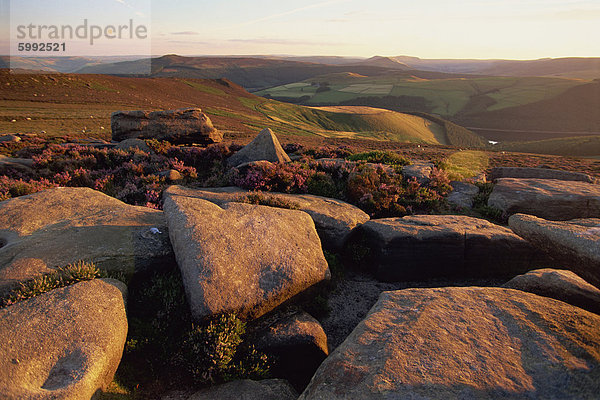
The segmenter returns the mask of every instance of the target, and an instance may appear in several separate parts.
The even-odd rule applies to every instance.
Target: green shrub
[[[494,188],[494,184],[490,182],[486,183],[476,183],[479,189],[479,192],[474,199],[473,210],[479,214],[483,217],[492,221],[500,223],[505,223],[506,219],[504,213],[499,209],[492,207],[487,204],[490,196]]]
[[[322,318],[328,316],[331,310],[328,303],[326,294],[317,294],[308,301],[302,304],[302,309],[312,316],[316,318]]]
[[[1,300],[2,308],[28,299],[37,296],[55,289],[71,285],[83,281],[92,280],[96,278],[101,277],[101,273],[93,263],[87,263],[83,261],[78,262],[62,267],[51,273],[39,276],[27,281],[19,283],[19,286],[14,289],[5,297]]]
[[[200,385],[237,379],[259,379],[266,376],[269,368],[266,357],[254,349],[245,342],[245,324],[233,315],[221,315],[202,324],[193,323],[187,302],[181,276],[177,267],[166,271],[158,271],[151,275],[133,282],[129,287],[128,306],[129,330],[124,355],[115,379],[129,390],[139,392],[141,398],[146,398],[146,391],[151,390],[157,384],[168,382],[170,386],[191,385],[195,383]]]
[[[324,250],[324,255],[329,267],[333,280],[337,280],[344,277],[344,269],[338,254]]]
[[[353,154],[345,158],[350,161],[363,161],[371,163],[379,163],[388,165],[399,166],[403,166],[411,164],[409,160],[395,153],[388,151],[384,151],[377,150],[373,151]]]
[[[323,172],[317,172],[308,178],[307,185],[307,192],[311,194],[320,196],[329,197],[339,197],[339,192],[340,192],[331,176]]]
[[[266,356],[260,354],[252,347],[241,346],[245,332],[245,323],[233,314],[221,314],[205,324],[193,326],[184,339],[181,353],[184,366],[192,376],[195,382],[201,384],[222,382],[242,378],[265,378],[268,374],[268,364]]]
[[[490,182],[484,183],[479,182],[479,183],[474,184],[479,188],[479,192],[474,199],[474,208],[486,206],[490,196],[494,188],[494,184]]]

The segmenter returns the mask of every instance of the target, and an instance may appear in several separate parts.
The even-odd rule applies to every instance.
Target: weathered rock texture
[[[488,200],[488,205],[499,209],[508,215],[519,213],[529,214],[552,220],[566,220],[578,218],[587,218],[600,217],[600,185],[583,182],[567,181],[544,179],[517,179],[505,178],[498,180]]]
[[[116,144],[115,148],[127,151],[131,149],[138,149],[144,152],[153,153],[153,150],[148,146],[144,140],[140,139],[126,139]]]
[[[296,400],[298,395],[292,387],[285,380],[277,379],[269,379],[260,381],[246,380],[238,380],[204,389],[196,393],[189,397],[177,397],[177,399],[196,400],[224,400],[228,399],[243,400]],[[171,399],[167,397],[165,400]]]
[[[553,298],[587,310],[600,315],[600,290],[587,282],[574,273],[567,270],[541,269],[528,272],[529,273],[517,276],[502,286],[502,287],[520,290],[536,294],[541,296]]]
[[[164,214],[160,211],[147,208],[128,205],[114,198],[88,188],[56,188],[0,202],[0,292],[17,283],[51,271],[55,268],[82,260],[94,262],[101,269],[123,272],[127,274],[153,267],[172,258],[172,249],[169,241]]]
[[[0,137],[0,143],[16,143],[21,141],[21,137],[18,136],[13,134],[1,134]]]
[[[449,184],[452,186],[453,190],[449,195],[447,200],[449,204],[459,208],[469,209],[473,207],[474,202],[475,198],[479,192],[479,188],[475,185],[469,183],[454,181]]]
[[[600,287],[600,219],[584,219],[568,221],[549,221],[529,215],[517,214],[509,217],[509,226],[515,233],[530,242],[538,248],[546,252],[559,262],[561,266],[572,270],[591,284]]]
[[[529,178],[542,179],[553,179],[567,181],[576,181],[594,183],[594,179],[588,174],[552,169],[540,168],[512,167],[496,167],[491,170],[490,179],[494,180],[502,178],[514,178],[525,179]]]
[[[371,220],[356,228],[347,241],[345,253],[349,263],[356,263],[360,267],[374,272],[377,278],[384,281],[395,281],[414,280],[456,276],[471,277],[513,276],[533,269],[536,265],[547,266],[545,258],[524,240],[513,233],[510,229],[493,224],[485,220],[465,216],[449,215],[419,215],[400,218],[391,218]]]
[[[208,116],[198,108],[158,111],[119,111],[112,113],[111,118],[112,140],[119,141],[136,138],[164,140],[178,144],[210,144],[220,142],[223,138],[222,134],[214,128]]]
[[[209,201],[172,193],[168,189],[165,193],[164,207],[169,228],[169,232],[193,316],[200,319],[222,312],[234,312],[246,319],[257,318],[288,299],[330,276],[329,270],[312,220],[309,215],[301,211],[237,203],[226,204],[221,207]]]
[[[89,400],[93,394],[107,386],[112,380],[121,358],[127,334],[127,322],[124,297],[125,285],[115,280],[94,280],[55,290],[0,310],[0,334],[2,341],[0,348],[0,398],[9,400],[36,399],[74,399]]]
[[[256,339],[252,342],[258,350],[269,355],[274,362],[272,370],[276,377],[286,377],[294,386],[300,390],[304,389],[318,367],[329,354],[326,334],[319,322],[307,313],[301,312],[275,322],[260,332]]]
[[[411,289],[383,293],[364,321],[359,324],[348,338],[325,360],[300,398],[304,400],[371,399],[520,399],[526,398],[563,399],[596,398],[600,389],[600,316],[562,302],[515,290],[496,288],[440,288],[436,289]]]
[[[421,184],[425,184],[430,181],[430,177],[434,167],[433,163],[425,162],[414,162],[413,164],[402,167],[402,174],[406,180],[415,179]]]
[[[234,167],[247,163],[264,160],[272,162],[289,162],[290,159],[281,146],[277,138],[271,129],[267,128],[261,131],[258,136],[228,159],[228,164]]]
[[[348,235],[353,228],[369,220],[369,216],[357,207],[340,200],[311,195],[301,195],[265,192],[260,192],[260,195],[266,198],[272,198],[286,201],[310,215],[313,220],[324,247],[337,251],[341,250]],[[175,193],[191,197],[204,199],[219,205],[239,201],[249,194],[255,193],[235,187],[214,188],[197,190],[178,186],[173,186],[168,189],[170,193]]]
[[[4,171],[4,170],[9,168],[21,171],[27,172],[31,172],[34,163],[34,159],[17,158],[0,155],[0,171]]]

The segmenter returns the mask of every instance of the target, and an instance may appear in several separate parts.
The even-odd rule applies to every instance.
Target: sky
[[[3,27],[19,20],[42,24],[76,23],[84,18],[99,25],[118,24],[131,17],[137,23],[147,25],[151,42],[145,41],[153,55],[173,54],[188,55],[237,55],[268,54],[353,56],[358,57],[410,55],[423,58],[532,59],[551,57],[600,57],[600,0],[587,1],[569,0],[411,0],[327,0],[323,1],[265,0],[242,1],[222,0],[171,0],[167,1],[149,0],[0,0]],[[137,49],[132,43],[100,40],[94,50],[105,55],[134,54]],[[0,49],[4,55],[7,51],[9,32],[4,28],[0,40]],[[9,8],[14,16],[12,20],[7,17]]]

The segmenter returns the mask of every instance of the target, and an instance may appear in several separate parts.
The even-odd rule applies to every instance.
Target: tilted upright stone
[[[194,318],[201,319],[223,312],[233,312],[246,319],[257,318],[304,290],[330,277],[329,271],[314,224],[309,215],[301,211],[238,203],[229,203],[221,207],[208,201],[166,191],[164,206],[172,244],[182,276],[189,304]]]
[[[235,167],[246,163],[264,160],[272,162],[289,162],[290,159],[281,146],[277,138],[271,129],[267,128],[261,131],[255,139],[228,159],[228,164]]]
[[[209,117],[199,108],[182,109],[159,111],[119,111],[112,113],[111,118],[112,140],[119,141],[136,138],[164,140],[178,144],[209,144],[221,142],[223,138],[222,133],[215,129]]]

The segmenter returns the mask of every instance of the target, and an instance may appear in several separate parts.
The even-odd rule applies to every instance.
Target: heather
[[[401,216],[414,213],[435,212],[443,210],[445,197],[450,189],[446,173],[440,169],[435,170],[430,183],[424,184],[403,178],[400,167],[409,161],[392,152],[379,151],[354,154],[346,147],[308,149],[292,144],[286,146],[287,151],[296,151],[297,160],[287,164],[257,163],[239,170],[229,168],[225,160],[241,146],[220,144],[203,147],[174,146],[165,141],[148,140],[151,153],[134,148],[125,150],[77,144],[44,142],[37,139],[25,145],[21,143],[15,148],[3,147],[2,153],[16,157],[33,159],[33,167],[18,169],[5,167],[0,176],[0,199],[4,200],[57,186],[90,187],[130,204],[160,209],[162,191],[171,184],[165,172],[175,169],[181,176],[180,184],[196,187],[215,187],[233,185],[259,192],[305,193],[336,198],[355,204],[374,217]]]
[[[169,183],[166,176],[161,176],[161,172],[175,170],[181,174],[184,183],[208,184],[213,183],[223,168],[225,158],[230,155],[230,150],[226,146],[216,145],[206,149],[190,148],[178,148],[165,143],[148,143],[159,151],[152,154],[135,148],[127,150],[102,148],[72,144],[34,143],[29,146],[20,148],[11,154],[14,156],[33,159],[33,167],[28,169],[5,168],[0,178],[0,200],[33,193],[52,187],[90,187],[130,204],[160,209],[161,192]]]
[[[406,180],[398,169],[381,164],[362,162],[345,162],[337,160],[315,160],[305,156],[302,160],[286,164],[257,163],[233,177],[233,184],[249,190],[273,191],[289,193],[305,193],[341,199],[356,205],[374,217],[401,216],[418,212],[440,211],[444,206],[444,198],[451,189],[447,176],[443,170],[435,169],[430,182],[426,186],[414,180]]]

